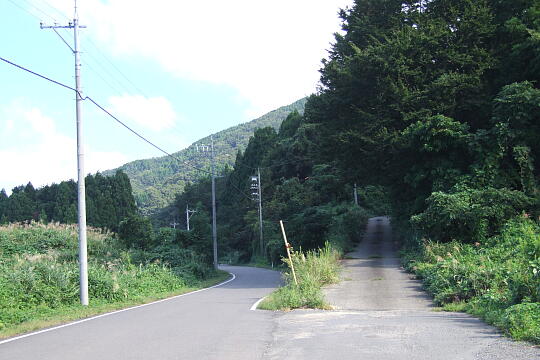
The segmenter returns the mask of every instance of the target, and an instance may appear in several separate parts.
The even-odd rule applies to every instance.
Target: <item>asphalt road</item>
[[[469,315],[460,313],[434,312],[431,300],[422,290],[420,282],[415,280],[401,268],[394,243],[388,217],[370,219],[366,233],[358,248],[350,254],[350,259],[344,261],[343,282],[326,289],[326,298],[334,307],[335,311],[302,310],[285,313],[275,318],[274,340],[265,355],[266,359],[316,359],[409,360],[503,360],[529,360],[540,359],[540,349],[506,339],[496,329]]]
[[[0,360],[54,360],[73,359],[82,360],[131,359],[158,360],[175,359],[254,359],[261,358],[271,340],[275,313],[263,311],[249,311],[253,304],[273,290],[280,282],[280,274],[271,270],[241,267],[222,267],[236,275],[235,280],[221,286],[158,303],[122,312],[4,343],[0,343]]]
[[[132,359],[233,359],[237,360],[270,359],[408,360],[540,360],[540,349],[506,339],[494,328],[466,314],[434,312],[431,300],[421,289],[421,284],[401,269],[387,218],[375,218],[370,220],[366,234],[358,249],[344,263],[343,282],[326,289],[326,297],[335,309],[331,311],[299,310],[288,312],[250,311],[253,304],[279,284],[280,274],[269,270],[241,267],[223,267],[237,276],[234,280],[218,287],[98,318],[7,342],[0,341],[0,360],[36,359],[41,360],[79,359],[83,360]]]

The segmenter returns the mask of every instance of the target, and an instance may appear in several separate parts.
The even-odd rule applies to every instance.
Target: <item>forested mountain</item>
[[[265,229],[272,229],[266,237],[266,253],[275,260],[279,233],[275,223],[280,219],[288,221],[292,236],[304,248],[320,247],[325,239],[342,235],[344,223],[354,214],[347,204],[351,202],[352,184],[358,183],[361,193],[360,200],[372,212],[381,212],[386,204],[391,204],[394,223],[433,239],[444,241],[478,242],[497,235],[505,222],[523,212],[538,215],[540,210],[538,187],[540,151],[540,9],[538,1],[459,0],[406,1],[390,0],[357,0],[352,8],[341,11],[344,35],[337,34],[328,59],[323,61],[320,91],[308,99],[304,114],[292,113],[277,132],[271,127],[256,131],[245,152],[237,156],[235,165],[218,184],[218,215],[223,253],[235,253],[244,260],[257,253],[257,217],[255,204],[250,199],[250,178],[260,166],[262,177]],[[177,211],[199,203],[199,211],[210,212],[209,180],[187,187],[176,203]]]
[[[167,156],[135,161],[125,164],[119,168],[129,176],[133,189],[135,200],[142,214],[149,215],[171,204],[177,194],[182,191],[187,182],[195,181],[200,178],[205,176],[204,172],[199,171],[195,168],[202,168],[210,171],[210,152],[196,151],[199,145],[210,145],[210,136],[199,140],[187,148],[172,154],[180,161]],[[216,165],[220,170],[233,165],[236,154],[239,150],[244,150],[250,137],[256,129],[270,126],[277,129],[289,113],[295,110],[303,113],[307,98],[303,98],[289,105],[278,108],[252,121],[229,128],[213,135],[215,151]],[[104,175],[110,175],[119,169],[104,171]]]
[[[0,191],[0,224],[11,222],[43,221],[48,222],[54,221],[66,224],[77,223],[77,182],[70,180],[56,184],[48,185],[36,190],[30,182],[25,186],[19,186],[13,189],[12,194],[8,197],[4,190]],[[120,222],[127,217],[136,215],[137,211],[129,179],[126,174],[118,170],[113,176],[104,176],[98,173],[94,176],[89,175],[85,178],[86,190],[87,224],[94,227],[106,228],[113,231],[117,231]]]

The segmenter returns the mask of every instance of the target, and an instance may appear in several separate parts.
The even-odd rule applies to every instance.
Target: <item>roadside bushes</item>
[[[343,254],[352,250],[360,240],[368,220],[369,216],[368,212],[363,208],[358,206],[347,204],[342,204],[334,208],[334,214],[332,218],[331,224],[328,230],[327,239],[333,248]]]
[[[517,304],[510,307],[505,310],[502,320],[502,325],[512,337],[521,340],[528,340],[539,345],[540,341],[540,303],[523,303],[521,304]]]
[[[481,317],[490,323],[496,325],[515,338],[540,343],[540,243],[540,226],[533,221],[524,217],[519,217],[509,221],[502,227],[501,234],[473,244],[465,244],[455,241],[444,243],[424,240],[420,246],[407,249],[403,252],[405,266],[423,280],[425,288],[434,296],[434,301],[448,309],[464,310]]]
[[[298,283],[296,284],[293,277],[291,269],[291,264],[287,258],[283,260],[290,266],[284,276],[286,285],[279,288],[265,299],[259,306],[261,309],[274,310],[288,310],[298,308],[327,308],[328,306],[324,300],[321,288],[325,285],[337,282],[339,279],[339,273],[340,267],[338,261],[340,257],[339,252],[326,243],[324,248],[303,253],[299,251],[293,251],[291,255]]]
[[[26,225],[9,225],[0,227],[0,331],[29,320],[41,319],[50,314],[77,307],[79,303],[79,280],[77,227],[73,225],[31,223]],[[203,258],[190,250],[181,249],[174,241],[174,232],[164,230],[159,232],[157,238],[170,240],[148,250],[126,248],[113,234],[89,228],[87,234],[89,259],[88,266],[89,293],[91,304],[112,304],[130,301],[136,301],[146,298],[179,291],[215,274],[213,268],[205,262]]]
[[[295,247],[303,249],[315,249],[324,247],[325,242],[329,242],[333,248],[342,253],[350,251],[360,240],[362,231],[365,229],[369,215],[367,211],[363,208],[349,203],[339,203],[337,204],[329,204],[309,207],[302,211],[290,216],[286,224],[288,236]],[[281,236],[281,231],[277,222],[266,227],[273,231],[264,234],[267,241],[267,252],[272,262],[277,263],[281,257],[286,255]]]
[[[421,230],[429,239],[445,242],[456,240],[462,242],[470,242],[481,241],[496,234],[499,229],[510,219],[531,203],[531,199],[522,192],[513,190],[491,188],[475,189],[464,186],[456,186],[451,193],[439,192],[434,192],[427,199],[427,209],[422,213],[411,217],[413,225]]]
[[[146,218],[139,215],[130,215],[121,221],[119,225],[118,235],[120,240],[123,242],[126,247],[129,247],[143,249],[147,249],[154,245],[154,237],[152,225],[149,219]]]

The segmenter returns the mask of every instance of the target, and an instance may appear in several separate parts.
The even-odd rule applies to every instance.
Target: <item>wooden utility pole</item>
[[[294,280],[296,285],[298,285],[298,283],[294,268],[294,266],[290,252],[290,244],[288,243],[284,227],[282,220],[280,220],[280,224],[284,240],[287,253],[289,259],[292,272]]]

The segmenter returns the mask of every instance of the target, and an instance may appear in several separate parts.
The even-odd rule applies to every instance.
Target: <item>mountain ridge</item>
[[[132,161],[114,169],[104,171],[103,175],[114,175],[117,170],[122,170],[127,174],[130,180],[137,205],[143,215],[150,215],[167,206],[172,202],[177,194],[182,192],[186,184],[205,176],[210,172],[210,153],[201,151],[200,145],[209,145],[212,137],[214,141],[216,167],[218,171],[228,166],[233,166],[237,151],[243,151],[247,145],[250,138],[256,129],[270,126],[278,130],[281,123],[290,112],[296,111],[303,113],[307,98],[303,98],[288,105],[278,108],[250,121],[236,125],[199,139],[187,147],[168,156],[157,157]]]

